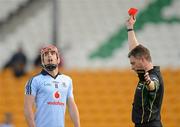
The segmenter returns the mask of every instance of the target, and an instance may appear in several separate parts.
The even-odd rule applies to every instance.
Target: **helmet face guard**
[[[55,64],[46,64],[48,65],[44,65],[43,68],[44,68],[48,71],[52,71],[56,69],[57,65]]]
[[[40,52],[41,56],[41,61],[43,69],[44,68],[48,71],[53,71],[55,68],[56,70],[56,68],[58,65],[60,61],[59,51],[58,51],[57,47],[56,47],[53,45],[48,45],[44,47],[43,47]],[[56,53],[58,61],[58,62],[57,66],[56,64],[49,64],[45,65],[44,62],[44,54],[49,51],[54,51]]]

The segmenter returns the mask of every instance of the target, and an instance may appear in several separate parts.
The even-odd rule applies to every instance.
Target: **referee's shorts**
[[[163,127],[161,121],[152,121],[152,122],[140,124],[135,124],[135,127]]]

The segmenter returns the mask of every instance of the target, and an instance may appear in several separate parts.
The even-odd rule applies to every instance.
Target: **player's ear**
[[[60,55],[57,54],[58,65],[60,63],[61,59],[60,60]]]
[[[42,54],[41,57],[41,64],[44,65],[44,58]]]
[[[58,59],[58,64],[59,64],[61,60],[60,59],[59,57]]]

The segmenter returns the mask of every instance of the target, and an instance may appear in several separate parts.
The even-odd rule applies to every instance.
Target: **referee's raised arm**
[[[128,34],[128,39],[129,51],[130,51],[136,47],[138,44],[139,46],[139,44],[136,38],[134,30],[134,25],[136,21],[135,17],[134,16],[130,16],[130,18],[126,21],[126,25]]]

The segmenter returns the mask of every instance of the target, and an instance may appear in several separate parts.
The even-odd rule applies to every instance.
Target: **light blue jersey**
[[[40,74],[35,76],[31,79],[30,79],[26,85],[25,94],[27,95],[31,95],[35,96],[36,109],[35,118],[36,127],[64,127],[64,122],[66,106],[66,102],[69,97],[72,97],[73,99],[73,91],[72,82],[71,78],[65,75],[61,74],[59,74],[54,78],[45,71],[43,70]]]

